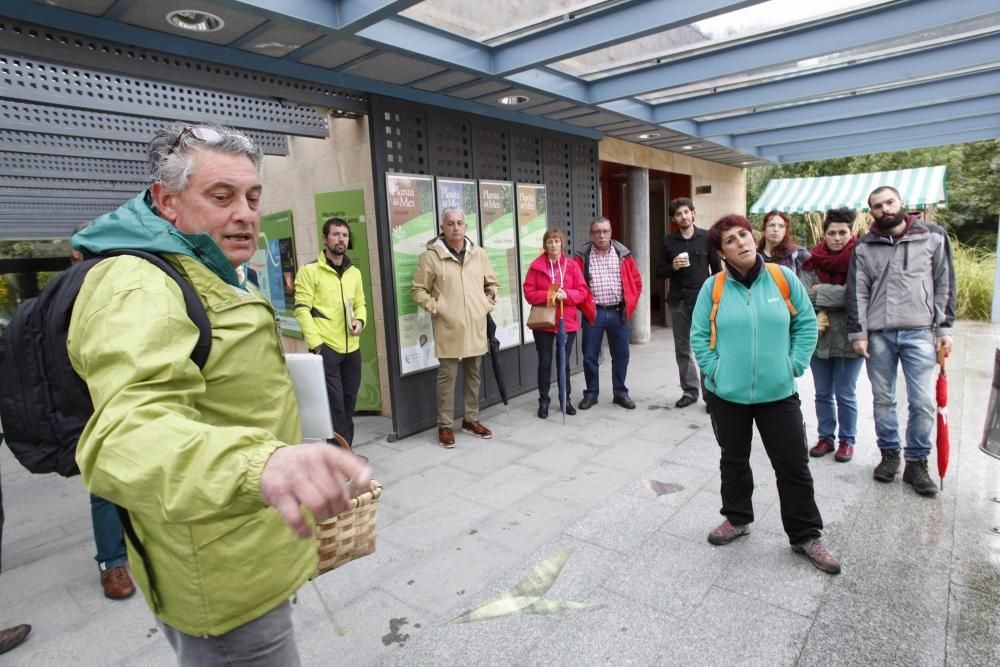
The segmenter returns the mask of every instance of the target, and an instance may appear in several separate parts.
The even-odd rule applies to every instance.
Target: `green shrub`
[[[990,321],[991,313],[996,265],[996,253],[981,246],[964,245],[953,238],[952,243],[957,286],[956,315],[958,319]]]

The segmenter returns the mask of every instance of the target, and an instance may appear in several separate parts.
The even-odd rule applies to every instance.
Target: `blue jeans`
[[[125,563],[127,559],[123,528],[118,515],[116,505],[91,493],[90,498],[93,530],[95,543],[97,551],[95,558],[102,572]]]
[[[623,310],[616,307],[608,307],[598,306],[595,322],[592,326],[584,317],[582,325],[582,347],[584,358],[584,371],[586,386],[584,395],[596,399],[599,394],[599,358],[603,336],[607,335],[611,358],[613,394],[616,397],[629,395],[625,382],[629,359],[630,324],[625,320]]]
[[[862,357],[853,358],[835,357],[825,359],[813,356],[811,366],[815,387],[815,404],[819,438],[834,442],[839,422],[839,441],[851,445],[855,445],[857,432],[857,416],[856,383],[864,361]]]
[[[934,427],[936,407],[934,373],[936,358],[936,342],[931,330],[902,330],[891,332],[873,332],[869,333],[867,370],[872,385],[877,443],[881,450],[900,450],[900,442],[896,404],[896,386],[897,368],[901,362],[906,385],[908,412],[904,457],[907,461],[926,459],[931,451],[931,434]]]

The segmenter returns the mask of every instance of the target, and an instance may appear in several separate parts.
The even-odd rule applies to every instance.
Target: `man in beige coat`
[[[488,350],[486,335],[486,318],[495,306],[499,284],[485,252],[466,237],[467,226],[463,210],[456,208],[446,208],[442,213],[442,235],[427,244],[427,250],[421,255],[413,280],[411,295],[414,301],[433,316],[436,354],[440,364],[437,377],[438,437],[443,448],[454,448],[455,441],[452,429],[454,420],[454,394],[459,361],[463,366],[464,411],[462,430],[484,439],[492,438],[492,432],[478,421],[478,396],[481,378],[480,359]]]

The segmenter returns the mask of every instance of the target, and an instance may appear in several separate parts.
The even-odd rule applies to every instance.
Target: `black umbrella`
[[[491,314],[488,314],[486,322],[487,330],[487,337],[490,357],[494,375],[502,401],[509,417],[508,397],[505,383],[501,372],[499,356],[500,346],[500,342],[496,336],[497,325],[493,319]]]

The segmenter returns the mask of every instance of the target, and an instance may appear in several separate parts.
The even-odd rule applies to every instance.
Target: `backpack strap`
[[[723,292],[726,278],[725,272],[719,270],[715,275],[712,292],[712,302],[713,304],[710,316],[710,329],[711,329],[709,349],[714,350],[716,345],[716,318]]]
[[[190,358],[202,371],[211,350],[212,328],[203,304],[192,286],[171,264],[158,255],[135,249],[115,249],[102,254],[101,257],[120,256],[125,255],[138,257],[155,265],[176,282],[182,293],[188,316],[197,327],[199,331],[199,336]]]
[[[792,317],[796,316],[797,312],[790,299],[790,288],[787,279],[779,265],[772,263],[765,263],[765,266],[779,290]]]

